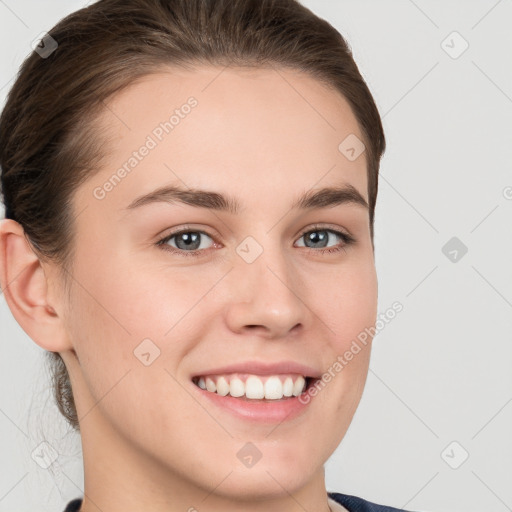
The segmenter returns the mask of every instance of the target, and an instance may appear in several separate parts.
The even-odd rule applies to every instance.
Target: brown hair
[[[371,238],[373,243],[373,221],[377,192],[380,159],[385,149],[385,139],[380,117],[372,96],[353,59],[351,48],[335,28],[295,0],[101,0],[64,18],[50,32],[44,46],[31,53],[23,63],[0,118],[0,151],[1,183],[5,206],[5,217],[17,221],[23,228],[28,241],[40,260],[56,263],[62,271],[72,267],[73,255],[73,223],[71,208],[74,190],[100,168],[106,137],[94,123],[107,98],[144,76],[161,70],[163,66],[189,66],[200,64],[265,67],[276,65],[303,71],[342,94],[348,102],[361,128],[366,149]],[[58,352],[46,352],[52,372],[54,394],[59,410],[73,428],[80,430],[68,372]],[[61,272],[65,289],[69,289],[68,272]]]

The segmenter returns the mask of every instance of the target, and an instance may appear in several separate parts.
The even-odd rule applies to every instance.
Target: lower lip
[[[226,410],[239,418],[246,420],[263,423],[281,423],[295,418],[305,412],[312,400],[312,396],[308,396],[307,390],[302,395],[302,401],[297,397],[291,397],[286,399],[265,401],[255,400],[251,401],[233,397],[229,395],[224,396],[199,388],[196,384],[192,383],[194,387],[205,399],[210,400],[213,404]]]

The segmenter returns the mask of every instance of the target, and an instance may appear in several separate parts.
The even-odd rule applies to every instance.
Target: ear
[[[0,286],[10,310],[21,327],[34,342],[47,351],[60,352],[72,347],[64,327],[63,321],[52,305],[48,303],[48,284],[46,275],[39,259],[32,249],[25,237],[24,231],[21,225],[12,219],[5,219],[0,222]]]

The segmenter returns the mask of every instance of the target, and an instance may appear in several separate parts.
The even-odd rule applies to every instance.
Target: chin
[[[302,467],[297,465],[293,466],[282,465],[278,467],[274,467],[270,465],[263,465],[260,467],[258,463],[255,467],[248,469],[235,469],[215,491],[217,495],[226,497],[231,500],[239,500],[256,501],[268,499],[274,499],[282,497],[287,497],[306,485],[308,481],[313,476],[308,472],[301,471]],[[216,487],[220,482],[212,483]],[[296,469],[293,472],[292,467]]]

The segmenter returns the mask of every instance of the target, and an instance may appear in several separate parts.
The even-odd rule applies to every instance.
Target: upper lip
[[[271,375],[291,373],[301,374],[306,377],[319,378],[322,373],[309,366],[291,361],[284,361],[272,363],[257,361],[245,361],[225,366],[213,368],[194,374],[193,378],[198,376],[237,373],[246,373],[258,375]]]

